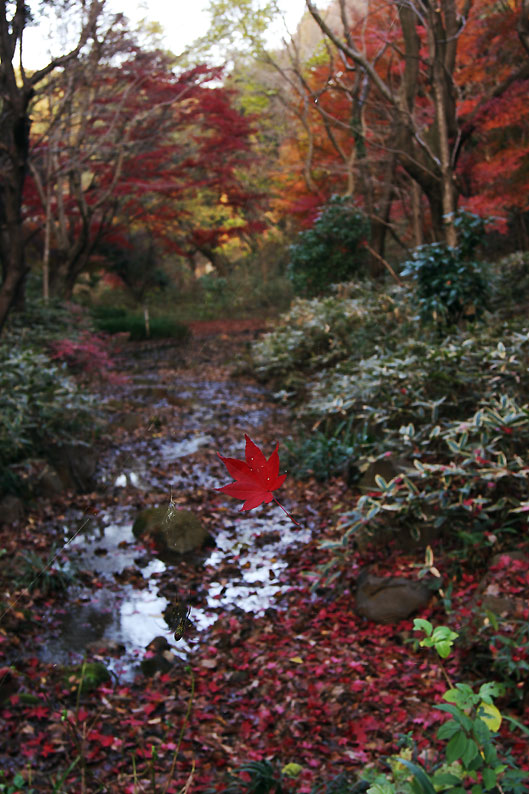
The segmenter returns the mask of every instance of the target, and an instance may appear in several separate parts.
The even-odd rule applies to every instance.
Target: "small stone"
[[[24,518],[25,513],[24,509],[24,505],[21,499],[13,495],[9,494],[0,499],[0,525],[4,524],[9,525],[21,522]]]

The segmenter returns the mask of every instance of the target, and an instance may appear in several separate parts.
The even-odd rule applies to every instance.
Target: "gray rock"
[[[53,498],[63,493],[66,488],[55,469],[46,462],[31,485],[31,489],[35,494],[44,498]]]
[[[89,492],[95,488],[95,474],[97,463],[97,455],[94,449],[90,445],[80,441],[73,441],[50,445],[47,450],[48,458],[59,476],[65,488],[72,489],[82,493]]]
[[[401,577],[389,577],[377,576],[365,570],[360,573],[357,581],[356,598],[356,612],[361,616],[378,623],[394,623],[407,618],[415,612],[427,606],[433,594],[432,590],[425,584]]]
[[[25,515],[24,504],[21,499],[13,495],[9,494],[0,499],[0,525],[3,524],[11,525],[22,521]]]
[[[206,529],[198,517],[192,512],[188,510],[175,510],[164,506],[147,508],[139,513],[133,525],[133,534],[138,538],[148,535],[153,539],[159,554],[163,558],[163,554],[183,554],[200,548],[206,539],[207,535]]]

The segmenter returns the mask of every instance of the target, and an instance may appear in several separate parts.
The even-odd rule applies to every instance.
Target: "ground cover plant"
[[[422,319],[440,326],[450,327],[465,318],[475,319],[480,317],[487,306],[488,292],[485,264],[476,254],[476,250],[483,241],[485,225],[481,217],[468,213],[460,213],[455,218],[454,225],[458,233],[458,241],[455,247],[439,242],[418,246],[400,272],[403,277],[411,276],[415,286],[419,308]]]
[[[0,458],[4,467],[34,454],[41,454],[51,439],[73,438],[77,435],[90,435],[93,427],[88,428],[93,410],[93,403],[90,397],[44,353],[29,348],[24,349],[1,346],[0,351],[0,387],[4,396],[2,412],[0,416]]]

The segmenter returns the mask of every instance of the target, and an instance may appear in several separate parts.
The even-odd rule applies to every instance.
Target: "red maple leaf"
[[[216,454],[224,464],[235,481],[224,486],[216,489],[236,498],[245,500],[241,510],[251,510],[264,503],[275,501],[293,521],[297,523],[277,500],[272,492],[281,486],[286,478],[286,474],[279,475],[279,466],[278,443],[268,459],[252,440],[245,434],[246,445],[245,452],[245,461],[239,459],[224,457],[218,453]]]

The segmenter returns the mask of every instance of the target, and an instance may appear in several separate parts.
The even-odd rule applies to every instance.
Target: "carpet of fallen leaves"
[[[43,630],[65,598],[32,591],[5,592],[10,585],[2,580],[4,611],[0,624],[0,751],[7,780],[20,772],[34,791],[46,792],[164,792],[224,790],[225,772],[248,760],[277,759],[281,766],[294,761],[303,768],[291,791],[308,792],[317,780],[328,780],[341,771],[357,775],[367,764],[382,763],[385,756],[397,751],[400,737],[411,732],[417,743],[420,758],[435,745],[435,730],[444,716],[433,707],[447,687],[443,671],[431,653],[414,648],[411,619],[384,627],[359,618],[354,611],[354,581],[359,568],[370,562],[380,571],[415,575],[421,554],[405,555],[389,548],[356,556],[341,573],[338,590],[321,585],[311,589],[316,568],[328,559],[318,542],[335,534],[336,517],[355,498],[340,479],[321,485],[313,481],[299,483],[288,478],[280,496],[299,519],[306,504],[318,518],[314,541],[288,554],[288,567],[280,574],[285,589],[261,618],[238,610],[221,615],[209,631],[195,640],[189,663],[176,658],[169,671],[147,678],[140,674],[129,684],[115,681],[85,695],[60,667],[39,661],[36,651]],[[182,372],[199,371],[204,379],[227,379],[232,365],[225,362],[243,349],[260,325],[252,322],[241,327],[227,324],[195,328],[194,340],[178,361]],[[15,533],[5,526],[0,541],[9,556],[22,548],[45,551],[56,540],[64,511],[74,506],[88,516],[105,505],[105,494],[95,493],[39,503]],[[465,570],[453,580],[451,626],[471,626],[473,603],[483,572]],[[472,669],[470,653],[463,642],[445,668],[454,681],[486,680],[489,671]],[[177,574],[198,604],[209,572],[200,570],[200,559],[185,558]],[[214,532],[214,518],[226,500],[220,494],[198,489],[193,506]],[[273,412],[258,438],[269,449],[285,434],[289,418]],[[521,733],[510,733],[504,722],[504,747],[527,766],[527,741]],[[519,569],[511,586],[517,597],[528,600],[529,582],[527,572]],[[441,624],[448,622],[439,600],[421,615]],[[229,581],[229,566],[213,573],[217,580]],[[121,444],[124,431],[118,429],[106,444]],[[138,500],[138,494],[125,489],[123,499]],[[141,506],[156,501],[155,494],[146,494]],[[523,722],[519,707],[512,715]],[[508,711],[515,706],[499,703]]]

